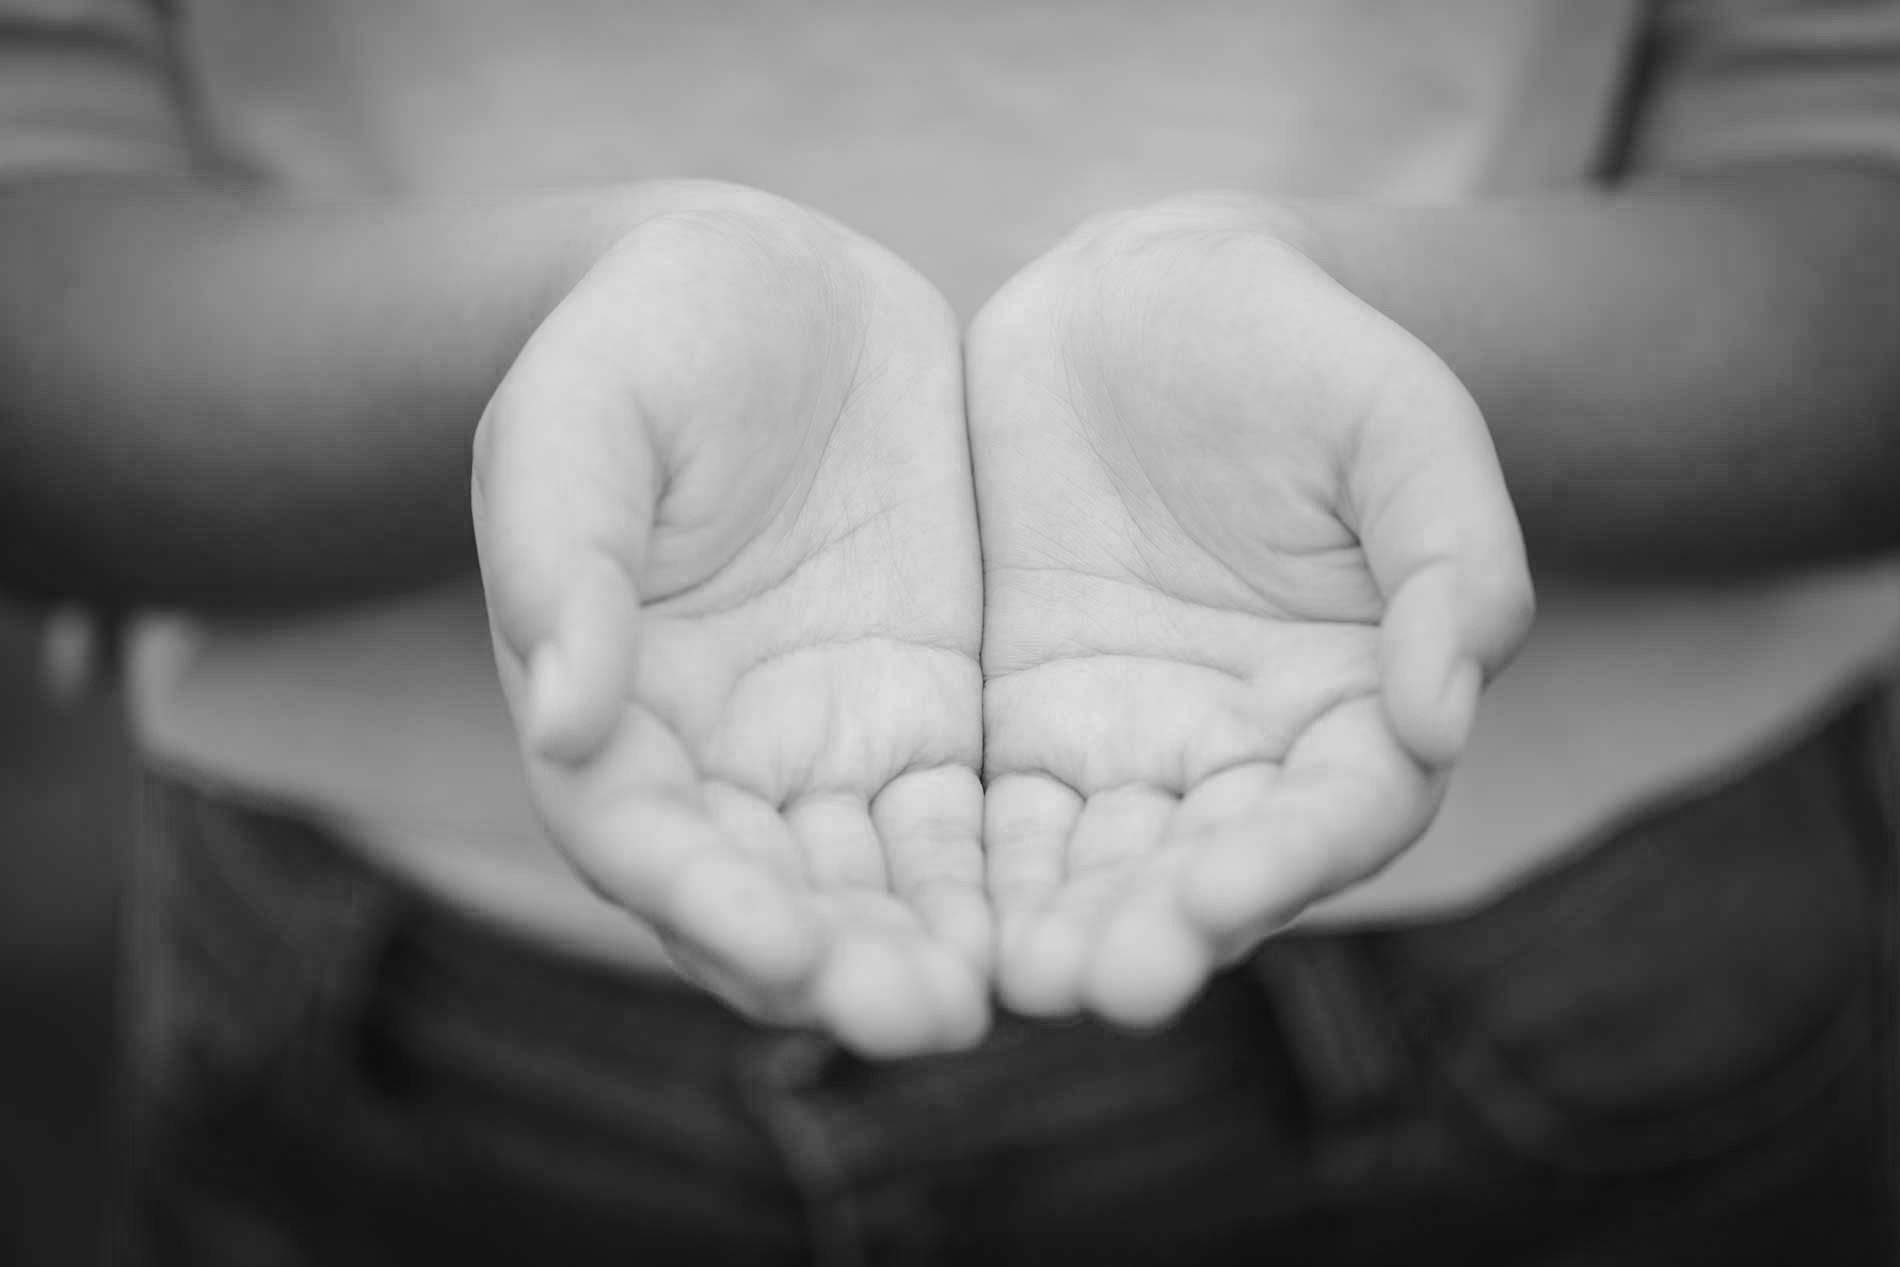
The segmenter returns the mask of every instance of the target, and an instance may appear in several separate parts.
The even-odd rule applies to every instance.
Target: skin
[[[596,890],[659,930],[681,970],[752,1015],[775,1023],[820,1025],[862,1053],[886,1056],[969,1045],[986,1027],[991,930],[981,854],[980,577],[956,324],[935,291],[885,251],[792,204],[746,199],[652,217],[622,238],[540,326],[493,395],[475,440],[474,514],[502,681],[520,733],[532,794],[555,842]]]
[[[1249,193],[1196,194],[1088,223],[1004,288],[971,327],[969,408],[985,557],[986,846],[1000,931],[998,985],[1011,1007],[1055,1016],[1085,1009],[1127,1025],[1158,1025],[1185,1004],[1212,971],[1320,899],[1378,871],[1428,825],[1470,723],[1477,690],[1524,636],[1532,606],[1517,521],[1544,571],[1683,580],[1854,558],[1899,546],[1900,371],[1889,351],[1900,332],[1900,179],[1847,165],[1779,164],[1730,168],[1599,194],[1443,209],[1277,200]]]
[[[874,1055],[954,1048],[980,1033],[987,971],[1014,1006],[1154,1024],[1183,1002],[1211,967],[1291,916],[1302,901],[1375,868],[1424,823],[1468,723],[1475,679],[1499,664],[1528,610],[1475,401],[1539,566],[1700,575],[1718,566],[1820,563],[1897,545],[1900,182],[1876,171],[1812,164],[1727,170],[1619,193],[1456,209],[1389,208],[1219,195],[1092,223],[1001,291],[966,335],[967,403],[956,404],[955,333],[930,289],[876,248],[782,200],[717,186],[645,186],[485,204],[313,205],[212,188],[52,180],[0,192],[0,575],[26,594],[212,607],[326,603],[405,587],[468,564],[469,432],[484,415],[479,512],[502,670],[544,816],[582,875],[664,931],[687,969],[755,1015],[824,1025]],[[984,810],[991,917],[971,894],[978,739],[993,780]],[[706,359],[694,329],[747,349],[744,374]],[[815,799],[839,811],[818,848],[797,806]],[[987,559],[987,615],[979,615],[971,480]],[[989,688],[953,668],[973,653],[980,619]],[[721,469],[747,492],[727,505],[705,492]],[[978,927],[1000,914],[993,970]]]
[[[674,181],[476,203],[299,201],[254,190],[131,178],[45,181],[0,191],[0,573],[9,590],[112,607],[165,603],[215,611],[318,607],[394,591],[472,567],[469,460],[500,665],[538,807],[557,846],[594,888],[663,934],[676,963],[743,1010],[779,1022],[817,1025],[871,1055],[967,1045],[987,1025],[988,909],[980,889],[980,577],[955,325],[937,292],[881,249],[787,200],[734,186]]]
[[[1084,1007],[1126,1025],[1156,1025],[1180,1010],[1214,968],[1325,896],[1379,869],[1428,824],[1471,723],[1481,685],[1523,640],[1533,606],[1523,547],[1488,436],[1473,402],[1437,356],[1328,278],[1255,203],[1209,197],[1092,222],[1008,285],[973,323],[969,349],[970,415],[985,564],[986,849],[1001,932],[999,980],[1004,1000],[1021,1011],[1061,1015]]]
[[[1900,173],[1889,166],[1819,161],[1742,164],[1655,177],[1615,190],[1464,207],[1406,208],[1343,202],[1273,203],[1301,223],[1301,242],[1347,289],[1418,337],[1446,362],[1483,409],[1537,570],[1595,577],[1689,581],[1864,559],[1900,548],[1900,430],[1894,424],[1900,393]]]
[[[708,188],[689,185],[625,186],[484,203],[322,201],[154,176],[44,179],[0,190],[0,584],[28,596],[82,600],[100,609],[174,605],[221,613],[308,609],[404,590],[473,566],[466,505],[470,437],[487,399],[533,329],[623,232],[664,206],[706,198]]]

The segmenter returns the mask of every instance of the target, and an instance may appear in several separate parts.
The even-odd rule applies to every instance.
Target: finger
[[[1212,945],[1202,931],[1189,923],[1175,900],[1175,875],[1185,856],[1169,859],[1149,887],[1123,904],[1103,928],[1091,955],[1083,993],[1088,1009],[1116,1024],[1137,1028],[1152,1028],[1164,1024],[1180,1012],[1204,986],[1215,963]]]
[[[1067,878],[1041,907],[1020,917],[1001,946],[997,977],[1002,998],[1014,1009],[1027,1015],[1056,1016],[1073,1014],[1085,1007],[1087,978],[1094,953],[1113,914],[1149,881],[1154,858],[1145,857]]]
[[[1346,480],[1354,525],[1387,606],[1380,638],[1386,709],[1395,732],[1418,759],[1437,766],[1455,760],[1467,740],[1481,683],[1502,669],[1528,632],[1534,601],[1521,533],[1487,429],[1474,402],[1448,369],[1420,347],[1422,369],[1387,390],[1362,425]]]
[[[1179,802],[1172,794],[1146,785],[1129,785],[1102,791],[1090,796],[1084,805],[1068,844],[1066,872],[1072,878],[1157,852]]]
[[[933,1046],[937,1051],[961,1051],[976,1046],[988,1033],[991,1017],[989,994],[990,978],[988,971],[978,971],[960,954],[948,946],[927,944],[920,948],[919,957],[926,987],[936,1004],[938,1019]]]
[[[959,953],[929,934],[919,912],[891,892],[847,887],[818,895],[833,942],[814,992],[827,1027],[861,1051],[887,1056],[963,1048],[979,1040],[988,1027],[988,977]],[[876,948],[889,971],[874,972],[858,961],[866,946]],[[906,982],[900,990],[886,979],[895,973]],[[831,980],[834,971],[843,973],[842,980]]]
[[[1216,773],[1186,792],[1168,827],[1167,841],[1156,862],[1157,874],[1108,918],[1096,940],[1084,986],[1084,1001],[1091,1010],[1115,1023],[1137,1029],[1163,1025],[1187,1005],[1205,984],[1216,962],[1217,945],[1209,932],[1193,923],[1176,899],[1181,873],[1202,844],[1245,828],[1280,783],[1282,771],[1276,762],[1247,762]]]
[[[1411,574],[1389,598],[1380,631],[1380,656],[1385,710],[1394,731],[1419,760],[1438,767],[1453,763],[1463,751],[1476,720],[1479,698],[1486,680],[1506,659],[1500,612],[1511,600],[1485,597],[1487,586],[1474,585],[1451,563],[1435,563]]]
[[[812,971],[819,947],[815,912],[807,899],[772,875],[762,864],[740,854],[714,821],[700,795],[694,771],[678,741],[652,714],[629,709],[609,748],[586,766],[574,767],[529,753],[525,763],[534,802],[544,815],[552,840],[579,874],[607,899],[653,925],[663,936],[692,944],[736,975],[776,990],[797,983]]]
[[[737,977],[717,962],[692,947],[679,943],[662,943],[662,948],[669,962],[682,979],[713,996],[742,1016],[761,1025],[781,1027],[803,1026],[815,1023],[815,1010],[808,990],[770,991],[760,989],[757,983]]]
[[[915,957],[887,938],[847,936],[834,943],[814,989],[814,1003],[821,1022],[844,1046],[869,1059],[892,1059],[932,1050],[943,1030],[934,1000]]]
[[[1017,774],[998,777],[985,789],[984,838],[986,881],[997,923],[996,975],[999,992],[1007,1005],[1025,1015],[1062,1015],[1079,1008],[1080,979],[1087,947],[1079,929],[1066,925],[1046,929],[1037,917],[1062,886],[1068,837],[1081,812],[1082,798],[1065,784],[1044,775]]]
[[[1072,920],[1039,913],[1012,920],[999,943],[996,976],[998,994],[1005,1006],[1024,1016],[1052,1018],[1074,1015],[1082,1009],[1084,981],[1091,944],[1086,929]]]
[[[967,962],[975,972],[987,976],[992,960],[993,929],[988,898],[984,890],[984,860],[980,840],[984,808],[983,789],[973,768],[946,766],[900,774],[878,793],[871,806],[872,821],[882,842],[891,891],[916,910],[930,932]]]
[[[489,402],[476,436],[473,495],[478,552],[497,644],[525,670],[525,690],[515,704],[518,722],[535,750],[555,760],[580,761],[604,745],[637,670],[640,602],[635,583],[645,565],[659,479],[659,465],[633,394],[602,383],[597,341],[582,305],[557,308],[530,340]]]
[[[1040,918],[1065,922],[1080,930],[1091,945],[1098,941],[1107,925],[1123,907],[1147,893],[1172,891],[1172,884],[1164,879],[1173,872],[1172,860],[1165,854],[1145,853],[1127,859],[1115,866],[1095,869],[1069,877],[1040,913]]]
[[[1281,779],[1246,819],[1192,849],[1178,888],[1182,911],[1225,958],[1240,944],[1262,938],[1313,903],[1373,874],[1419,836],[1435,811],[1445,785],[1442,776],[1421,767],[1386,727],[1379,701],[1363,697],[1319,720],[1289,755]]]
[[[1246,820],[1257,804],[1269,795],[1281,778],[1281,767],[1277,763],[1247,762],[1213,774],[1185,794],[1168,826],[1167,843],[1185,845]]]
[[[1081,812],[1084,801],[1072,788],[1046,775],[1014,774],[995,778],[985,790],[983,836],[987,886],[999,918],[1004,921],[1037,908],[1059,887],[1064,873],[1069,837]]]
[[[1044,995],[1054,999],[1082,998],[1088,966],[1104,928],[1117,909],[1157,874],[1153,864],[1178,803],[1170,793],[1144,785],[1129,785],[1096,793],[1085,801],[1069,841],[1063,883],[1032,923],[1038,927],[1026,944],[1049,956],[1048,962],[1018,970],[1039,974]],[[1077,942],[1083,947],[1080,960],[1075,959]]]
[[[640,915],[670,945],[693,961],[706,963],[733,987],[719,992],[732,1001],[792,992],[806,984],[817,966],[823,942],[811,902],[756,861],[732,851],[702,811],[675,802],[647,800],[625,802],[600,818],[598,832],[618,839],[591,841],[570,854],[584,878],[603,896]]]
[[[792,888],[754,860],[729,852],[704,855],[684,868],[673,887],[660,927],[675,939],[701,949],[731,973],[766,992],[783,993],[800,989],[810,978],[818,962],[823,940],[808,896]]]
[[[598,560],[578,569],[558,603],[555,628],[533,650],[525,663],[525,708],[518,718],[525,741],[536,751],[552,759],[576,764],[598,753],[607,742],[637,670],[641,619],[639,602],[624,571]]]
[[[814,899],[834,937],[866,937],[907,944],[923,940],[922,920],[915,910],[888,891],[856,886],[829,889],[814,893]]]
[[[785,818],[764,798],[728,783],[715,781],[704,784],[702,792],[709,814],[719,827],[725,839],[746,854],[756,859],[790,883],[808,883],[803,852]]]
[[[881,891],[890,888],[881,844],[866,801],[847,793],[821,793],[794,802],[784,813],[803,857],[806,873],[816,888],[862,887]]]

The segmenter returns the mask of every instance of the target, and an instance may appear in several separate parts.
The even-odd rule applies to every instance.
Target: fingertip
[[[1082,979],[1086,968],[1088,946],[1082,931],[1073,922],[1059,917],[1042,916],[1022,919],[1000,939],[996,977],[1000,999],[1013,1011],[1024,1016],[1049,1018],[1073,1015],[1082,1008]]]
[[[1092,1011],[1120,1027],[1145,1030],[1164,1026],[1189,1004],[1205,984],[1213,965],[1213,952],[1206,940],[1172,913],[1146,906],[1120,914],[1109,926],[1091,958],[1085,986],[1085,1000]]]
[[[1195,857],[1183,867],[1176,892],[1182,916],[1210,943],[1226,941],[1245,929],[1261,924],[1270,912],[1271,868],[1258,840],[1216,839],[1202,846]]]
[[[929,1050],[939,1031],[931,1000],[921,997],[902,957],[880,942],[850,937],[833,945],[816,982],[814,1000],[818,1017],[838,1041],[861,1057],[872,1060],[896,1059]]]
[[[1474,729],[1484,673],[1474,660],[1459,658],[1439,675],[1394,675],[1384,694],[1384,712],[1396,738],[1417,761],[1431,769],[1452,765],[1462,754]]]
[[[1468,658],[1457,661],[1447,675],[1439,693],[1436,712],[1439,727],[1437,752],[1430,751],[1428,745],[1422,744],[1414,751],[1432,765],[1448,764],[1462,754],[1474,727],[1484,680],[1483,671],[1477,662]]]
[[[1463,703],[1465,666],[1477,667],[1468,649],[1462,646],[1459,588],[1454,568],[1442,563],[1422,569],[1407,579],[1389,600],[1380,631],[1383,712],[1393,733],[1418,761],[1437,767],[1457,758],[1469,732],[1476,699]]]
[[[578,705],[572,681],[559,646],[546,641],[531,652],[526,665],[525,717],[522,725],[525,743],[536,756],[563,765],[577,765],[604,747],[611,734],[596,718],[589,718]]]
[[[735,857],[706,858],[692,865],[678,881],[667,904],[667,927],[711,957],[725,972],[765,992],[787,992],[806,982],[817,968],[823,945],[813,912],[774,875],[748,860]]]
[[[934,953],[926,953],[924,969],[931,992],[939,1007],[936,1048],[942,1051],[961,1051],[976,1046],[988,1033],[991,1017],[986,974],[973,971],[968,963],[950,951],[937,947]]]
[[[558,606],[558,617],[552,630],[526,655],[527,703],[523,730],[533,751],[549,760],[576,765],[607,745],[621,714],[638,666],[639,603],[620,569],[599,560],[581,571]]]

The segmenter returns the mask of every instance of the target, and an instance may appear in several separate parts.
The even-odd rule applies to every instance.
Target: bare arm
[[[155,601],[220,606],[310,602],[375,591],[474,563],[467,506],[470,440],[487,398],[527,336],[629,218],[639,193],[624,191],[490,205],[303,205],[243,192],[92,179],[47,181],[0,191],[0,585],[38,595],[71,595],[110,605]]]
[[[1900,547],[1900,177],[1871,167],[1793,163],[1728,169],[1603,196],[1457,209],[1300,208],[1330,269],[1351,289],[1429,344],[1457,372],[1484,410],[1536,564],[1600,572],[1709,571],[1796,564]]]

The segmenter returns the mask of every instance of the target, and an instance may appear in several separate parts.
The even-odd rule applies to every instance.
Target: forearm
[[[469,441],[488,395],[529,333],[602,247],[618,207],[604,196],[528,200],[478,209],[462,206],[313,206],[203,188],[131,190],[97,184],[28,186],[0,193],[0,586],[43,595],[76,595],[111,605],[150,601],[245,606],[326,599],[404,584],[473,560],[468,514]]]
[[[1715,173],[1673,184],[1551,202],[1441,210],[1323,206],[1304,208],[1341,281],[1438,351],[1470,388],[1491,427],[1533,557],[1540,566],[1605,571],[1715,570],[1796,564],[1900,546],[1900,177],[1840,167],[1793,166]]]

